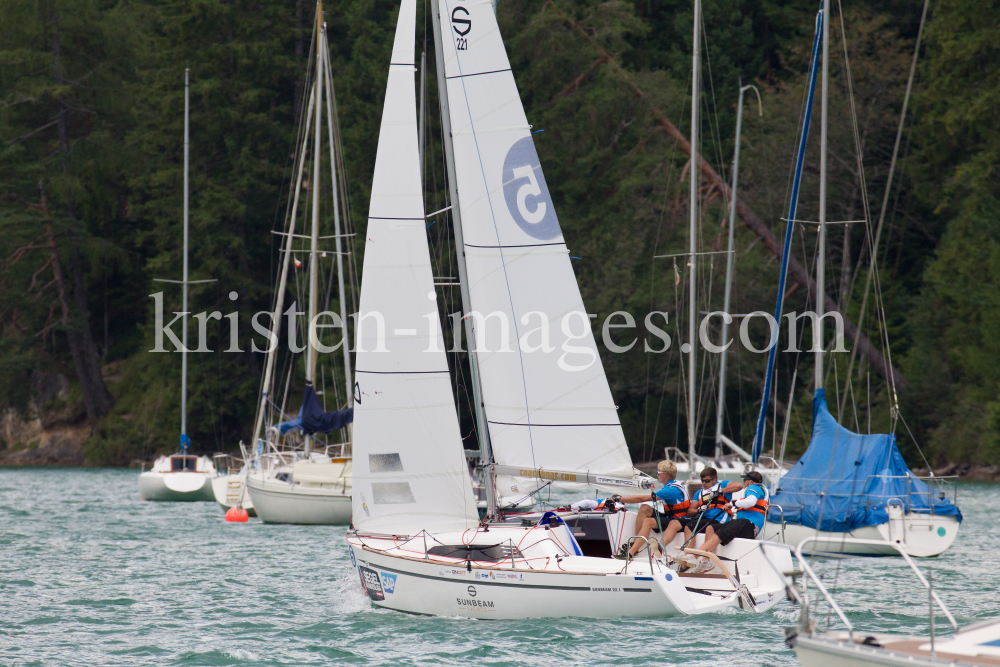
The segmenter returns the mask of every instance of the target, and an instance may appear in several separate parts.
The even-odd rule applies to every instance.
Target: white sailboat
[[[894,424],[900,410],[893,378],[890,372],[891,427],[888,434],[856,434],[838,424],[828,410],[824,382],[823,327],[814,325],[815,387],[813,402],[813,430],[807,451],[776,486],[772,498],[773,507],[782,509],[768,516],[767,537],[790,545],[815,536],[825,537],[821,551],[839,554],[874,556],[894,555],[901,550],[910,556],[927,557],[939,555],[955,541],[963,517],[954,502],[948,499],[941,478],[918,479],[907,467],[895,443]],[[785,253],[789,252],[804,152],[809,125],[820,46],[822,53],[819,204],[819,240],[816,267],[816,300],[818,314],[822,317],[825,301],[825,243],[827,220],[827,141],[830,16],[824,1],[818,14],[810,76],[810,85],[786,232]],[[759,456],[775,354],[771,348],[754,453]],[[894,150],[898,150],[919,44],[918,38]],[[783,261],[775,318],[780,323],[786,265]],[[873,263],[878,253],[871,252]]]
[[[246,477],[252,464],[252,459],[241,441],[242,459],[234,460],[234,455],[217,453],[213,457],[213,462],[217,471],[216,475],[212,480],[212,489],[214,497],[217,503],[228,511],[234,508],[241,509],[247,513],[245,518],[256,517],[256,512],[251,500],[245,490]]]
[[[510,345],[511,353],[479,351],[471,357],[480,385],[480,442],[488,441],[486,460],[490,514],[481,524],[466,469],[435,298],[418,167],[414,85],[415,0],[404,0],[398,19],[373,183],[358,326],[354,528],[347,536],[352,561],[371,600],[377,605],[407,612],[484,618],[669,616],[702,613],[739,605],[761,611],[777,602],[784,585],[767,564],[765,553],[785,572],[792,568],[788,548],[738,538],[712,556],[717,571],[704,575],[680,574],[650,551],[632,562],[609,558],[631,536],[635,513],[550,513],[535,521],[502,522],[496,511],[498,499],[551,483],[619,489],[649,488],[649,481],[634,471],[520,101],[490,2],[461,7],[442,0],[433,12],[446,150],[466,312],[502,312],[515,324],[531,311],[556,319],[552,342],[564,355],[522,352],[516,327],[498,341]],[[380,334],[375,324],[361,324],[371,312],[384,315],[385,351],[376,352]],[[572,311],[582,314],[580,326],[564,331],[556,318]],[[447,40],[442,39],[440,16],[452,18]],[[592,548],[606,557],[585,555],[577,534]]]
[[[158,457],[151,469],[140,473],[138,484],[142,499],[150,501],[213,501],[212,481],[216,473],[212,461],[206,457],[189,455],[190,439],[186,432],[187,372],[187,334],[188,284],[211,281],[189,281],[188,268],[189,194],[189,71],[185,69],[184,162],[183,185],[183,281],[163,280],[158,282],[181,283],[183,297],[182,314],[182,343],[181,416],[180,450],[179,454]]]
[[[308,331],[306,346],[306,389],[300,426],[305,435],[303,449],[288,449],[279,444],[281,437],[274,429],[268,429],[265,438],[261,438],[265,417],[269,410],[269,397],[276,355],[273,350],[268,355],[260,404],[256,421],[254,439],[260,451],[247,471],[241,471],[245,492],[260,518],[267,523],[346,525],[351,518],[352,463],[349,443],[328,448],[324,452],[316,451],[312,428],[308,422],[309,416],[323,413],[313,387],[316,375],[317,339],[315,321],[320,290],[317,279],[320,232],[320,170],[325,101],[326,121],[333,188],[334,236],[341,321],[346,323],[347,319],[344,273],[334,134],[332,77],[325,25],[322,20],[322,3],[317,3],[315,41],[315,78],[309,97],[295,183],[303,183],[305,160],[312,141],[312,228],[310,237]],[[279,326],[284,305],[284,295],[295,233],[295,223],[301,188],[296,186],[288,230],[285,235],[286,245],[273,318],[273,330]],[[353,390],[350,353],[345,326],[342,346],[346,397],[350,405]],[[350,419],[345,417],[323,431],[339,428]]]

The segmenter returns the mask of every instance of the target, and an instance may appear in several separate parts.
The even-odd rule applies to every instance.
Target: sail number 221
[[[471,30],[471,22],[469,11],[461,6],[456,6],[451,15],[452,25],[453,30],[458,36],[456,39],[456,50],[468,50],[467,36]]]

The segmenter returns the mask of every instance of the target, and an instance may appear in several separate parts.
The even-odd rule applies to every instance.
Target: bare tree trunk
[[[858,352],[867,358],[876,372],[884,378],[893,377],[897,386],[904,390],[907,383],[900,371],[892,367],[885,357],[857,327],[829,295],[824,295],[824,312],[840,311],[844,324],[845,339],[855,340],[856,335]],[[784,249],[766,224],[750,209],[742,198],[736,200],[736,211],[742,222],[758,236],[765,247],[779,259]],[[639,97],[647,101],[644,93],[586,29],[568,14],[564,14],[564,20],[581,34],[607,60],[607,64],[633,91]],[[690,143],[662,111],[650,103],[649,107],[658,125],[690,156],[692,152]],[[804,267],[793,257],[788,257],[788,270],[790,278],[812,293],[816,292],[814,282]],[[697,164],[703,176],[723,194],[730,195],[729,186],[699,154]],[[554,0],[548,0],[546,6],[555,6]]]
[[[75,222],[70,224],[71,247],[70,276],[77,313],[66,324],[66,333],[75,368],[82,391],[89,422],[93,425],[102,417],[109,413],[115,402],[105,385],[100,370],[99,357],[90,327],[86,289],[82,261],[79,250],[79,234],[75,223],[76,217],[75,203],[71,193],[66,194],[66,216]],[[57,125],[63,173],[69,173],[68,157],[70,152],[65,97],[61,94],[57,97],[58,108]],[[53,37],[52,50],[54,58],[54,77],[58,87],[64,84],[59,36],[59,20],[58,9],[56,6],[53,18]],[[55,267],[65,308],[65,288],[61,265],[56,256]],[[53,235],[49,242],[55,243]],[[68,316],[69,312],[64,312],[64,317]]]

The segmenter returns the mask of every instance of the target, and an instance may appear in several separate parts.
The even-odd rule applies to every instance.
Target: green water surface
[[[151,503],[139,499],[136,471],[115,469],[0,469],[0,665],[472,665],[485,667],[515,665],[798,665],[793,653],[784,646],[782,627],[794,624],[798,610],[786,601],[762,615],[737,611],[679,619],[481,621],[456,618],[417,617],[373,608],[362,592],[345,547],[343,527],[265,525],[253,518],[248,524],[228,524],[216,503]],[[961,624],[1000,615],[1000,530],[996,528],[1000,497],[997,485],[962,484],[958,500],[966,518],[954,547],[941,557],[920,562]],[[899,559],[859,559],[818,564],[858,630],[927,633],[927,596]]]

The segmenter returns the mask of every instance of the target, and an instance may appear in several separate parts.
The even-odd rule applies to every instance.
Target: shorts
[[[706,529],[710,526],[717,532],[725,525],[715,520],[702,517],[700,523],[697,515],[693,517],[689,517],[682,521],[683,526],[689,529],[696,534],[705,533]]]
[[[657,521],[657,526],[656,531],[660,532],[661,527],[664,531],[668,527],[671,521],[679,521],[684,527],[688,519],[687,517],[677,518],[664,513],[660,513],[654,509],[651,518]]]
[[[716,530],[716,534],[719,538],[722,545],[728,545],[733,539],[738,538],[753,540],[756,536],[756,527],[750,520],[743,518],[737,518],[725,524],[720,528]]]

